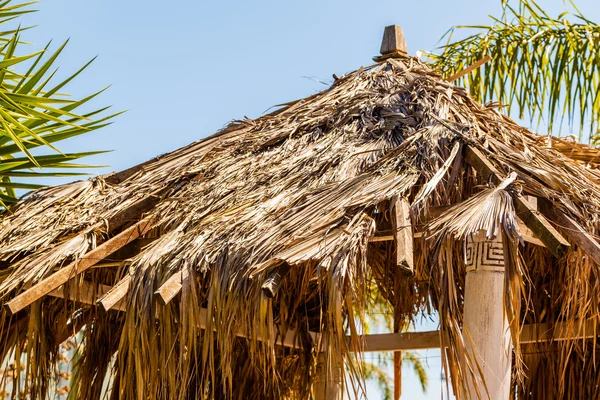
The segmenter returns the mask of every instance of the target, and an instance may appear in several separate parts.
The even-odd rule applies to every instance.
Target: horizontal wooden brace
[[[365,335],[361,337],[363,345],[362,352],[400,351],[409,350],[423,350],[436,348],[440,348],[440,331],[428,331],[424,332],[415,332],[393,333],[377,334]],[[535,324],[529,324],[524,326],[521,333],[520,344],[530,344],[539,342],[573,340],[591,339],[600,336],[600,332],[595,330],[594,323],[576,322],[571,325],[565,323],[547,324],[549,323]],[[444,347],[448,344],[444,339]]]
[[[78,283],[70,282],[48,293],[48,296],[65,299],[91,305],[96,305],[99,299],[103,297],[106,293],[110,291],[113,287],[101,284],[97,285],[92,282],[86,281]],[[113,309],[120,311],[125,311],[125,307],[124,304],[118,304]]]

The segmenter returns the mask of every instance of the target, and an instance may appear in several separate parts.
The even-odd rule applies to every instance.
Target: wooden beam
[[[112,288],[111,286],[107,285],[98,284],[88,281],[83,281],[79,283],[71,282],[60,287],[47,294],[48,296],[65,299],[91,305],[95,305],[100,298]],[[115,310],[125,311],[124,306],[115,307]]]
[[[396,333],[374,334],[365,335],[361,336],[361,340],[364,345],[363,352],[379,352],[421,350],[440,348],[440,331],[426,331],[424,332],[410,332]],[[573,340],[582,340],[596,338],[600,337],[600,331],[596,330],[591,322],[577,321],[572,324],[562,323],[548,324],[548,323],[524,325],[520,337],[520,344],[530,344],[539,342]],[[445,348],[448,344],[448,340],[444,337],[443,344]]]
[[[263,284],[261,288],[265,295],[270,298],[274,298],[282,284],[284,279],[291,270],[291,266],[286,262],[284,262],[273,270]]]
[[[123,278],[109,290],[97,301],[101,304],[105,311],[111,310],[112,309],[125,308],[125,304],[124,300],[128,292],[131,279],[131,275],[127,275]]]
[[[412,332],[394,333],[374,334],[364,335],[360,337],[363,352],[401,351],[408,350],[420,350],[440,348],[440,331],[428,331],[426,332]]]
[[[21,310],[59,287],[74,277],[95,265],[112,253],[139,237],[142,236],[152,228],[153,222],[151,218],[146,218],[120,233],[102,244],[95,249],[86,254],[80,259],[75,261],[34,285],[27,290],[6,303],[7,310],[12,314]]]
[[[545,199],[539,199],[540,210],[551,220],[558,226],[560,227],[565,234],[593,260],[600,266],[600,245],[591,234],[590,234],[574,220],[560,211],[552,205],[552,203]]]
[[[165,188],[164,190],[148,195],[148,196],[137,201],[121,211],[108,220],[107,226],[107,230],[109,233],[130,222],[138,220],[142,214],[152,209],[155,205],[159,203],[161,199],[161,195],[165,193]]]
[[[168,304],[181,290],[184,282],[188,279],[189,273],[187,269],[177,272],[167,279],[167,281],[163,283],[155,293],[159,301],[163,305]]]
[[[403,272],[411,274],[414,272],[413,235],[412,223],[410,215],[410,204],[406,198],[401,198],[397,196],[393,196],[391,200],[391,207],[392,223],[396,247],[396,266]]]
[[[568,242],[549,222],[541,213],[534,209],[523,195],[513,195],[514,204],[517,215],[524,223],[556,257],[560,257],[567,251],[570,246]],[[485,178],[491,180],[494,184],[498,184],[503,180],[502,176],[499,172],[480,150],[473,146],[467,145],[465,154],[467,162]]]
[[[580,340],[600,337],[600,333],[592,322],[593,321],[576,321],[572,324],[564,323],[554,323],[530,324],[523,326],[520,338],[520,344],[528,344],[540,342],[551,341]]]

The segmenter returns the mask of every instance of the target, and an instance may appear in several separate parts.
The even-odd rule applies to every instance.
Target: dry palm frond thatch
[[[361,314],[365,306],[369,277],[374,275],[385,297],[396,306],[396,314],[409,322],[421,313],[440,313],[441,330],[450,334],[449,351],[443,353],[454,380],[466,375],[459,362],[464,346],[460,334],[464,280],[462,238],[483,229],[491,236],[503,234],[509,249],[506,304],[517,352],[515,390],[519,398],[591,398],[599,396],[600,375],[588,372],[597,366],[595,341],[573,341],[519,346],[517,333],[524,322],[587,321],[597,327],[600,292],[598,265],[575,244],[559,259],[545,248],[521,241],[513,199],[515,192],[545,199],[592,234],[599,234],[600,192],[596,150],[564,140],[551,141],[526,130],[492,108],[475,103],[464,90],[440,79],[427,65],[407,56],[358,70],[338,79],[329,89],[254,120],[237,121],[215,135],[121,173],[34,192],[5,214],[0,224],[0,295],[5,302],[86,254],[144,216],[151,218],[153,230],[77,276],[66,300],[46,295],[33,303],[30,311],[0,314],[1,359],[14,359],[14,390],[40,397],[50,386],[59,345],[74,332],[83,332],[72,392],[75,398],[99,398],[107,379],[112,398],[307,398],[315,372],[316,349],[324,349],[330,374],[348,351],[360,349]],[[414,275],[397,277],[393,243],[369,240],[390,228],[389,200],[395,196],[410,199],[414,227],[426,229],[424,237],[415,239]],[[86,283],[97,293],[126,277],[127,296],[119,312],[72,300]],[[466,147],[480,150],[507,181],[498,185],[464,161]],[[168,279],[178,296],[164,305],[156,301],[155,293]],[[286,268],[270,298],[264,294],[261,285],[282,266]],[[296,332],[297,349],[276,345],[288,331]],[[434,209],[453,205],[432,222]],[[357,379],[359,371],[352,366],[350,376]]]

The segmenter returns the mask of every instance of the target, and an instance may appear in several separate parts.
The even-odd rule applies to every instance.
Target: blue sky
[[[254,1],[223,1],[181,0],[169,2],[131,0],[119,1],[43,0],[35,7],[41,10],[22,19],[23,25],[37,24],[37,28],[24,34],[24,39],[32,43],[31,50],[37,50],[53,38],[55,47],[67,38],[71,41],[57,64],[61,66],[58,76],[65,77],[94,56],[99,56],[89,70],[70,85],[66,91],[79,98],[108,85],[113,86],[95,102],[94,106],[112,105],[115,110],[129,110],[110,127],[59,145],[64,152],[105,149],[115,151],[88,159],[88,163],[109,165],[110,168],[92,170],[95,175],[123,169],[212,134],[233,119],[259,116],[273,105],[307,96],[327,87],[320,82],[331,82],[333,73],[339,75],[372,63],[371,58],[378,53],[383,29],[386,25],[397,24],[403,26],[410,54],[418,50],[435,50],[440,37],[454,24],[488,24],[488,14],[499,14],[501,0],[455,0],[387,1],[369,2],[352,0]],[[441,399],[439,351],[420,354],[429,366],[430,387],[427,395],[423,395],[410,370],[404,373],[404,399]],[[577,5],[588,18],[600,22],[600,9],[594,0],[578,0]],[[563,0],[538,0],[540,4],[554,16],[563,10]],[[379,398],[376,390],[372,387],[368,398]],[[435,329],[435,323],[420,328]]]

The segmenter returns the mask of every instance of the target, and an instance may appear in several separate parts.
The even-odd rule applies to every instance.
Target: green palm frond
[[[0,207],[5,207],[16,200],[16,189],[33,189],[41,185],[19,181],[14,178],[43,178],[51,176],[75,176],[80,174],[59,171],[64,168],[84,168],[89,166],[69,162],[98,152],[64,154],[55,147],[55,143],[85,133],[94,131],[110,124],[112,119],[119,113],[98,117],[106,111],[108,107],[81,114],[76,111],[103,91],[95,93],[80,100],[71,100],[59,91],[75,78],[90,65],[93,59],[67,78],[57,83],[53,83],[53,78],[56,72],[55,62],[68,42],[63,43],[56,51],[50,52],[50,43],[42,50],[32,52],[26,55],[16,56],[16,49],[25,43],[19,38],[24,29],[19,28],[0,32]],[[26,13],[36,11],[28,9],[32,3],[11,4],[10,0],[0,1],[0,26]],[[30,151],[38,147],[45,147],[51,153],[34,156]],[[58,172],[41,171],[48,168],[58,169]]]
[[[578,129],[580,140],[586,130],[592,139],[597,135],[600,112],[599,84],[600,80],[600,26],[584,17],[572,2],[573,12],[564,12],[555,18],[550,17],[534,0],[519,0],[519,7],[512,7],[507,1],[503,1],[503,14],[501,18],[492,18],[493,24],[489,26],[457,26],[447,33],[448,41],[441,55],[429,54],[433,65],[444,77],[449,77],[488,55],[492,58],[490,62],[459,79],[457,83],[466,87],[475,98],[482,102],[497,100],[507,107],[509,112],[517,112],[520,118],[529,118],[539,126],[544,118],[549,130],[559,133],[565,117],[571,131]],[[458,29],[477,29],[477,33],[452,43],[452,35]]]

